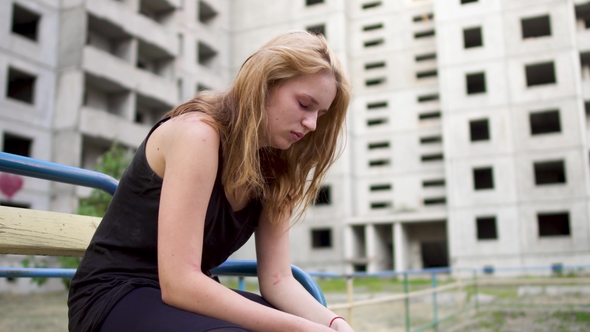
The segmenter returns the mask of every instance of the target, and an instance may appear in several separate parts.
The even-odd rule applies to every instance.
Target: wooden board
[[[57,256],[82,256],[100,222],[101,218],[46,211],[33,210],[0,206],[0,254],[46,255]]]

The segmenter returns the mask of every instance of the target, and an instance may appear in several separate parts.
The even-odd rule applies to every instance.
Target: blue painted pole
[[[437,289],[436,291],[437,285],[437,279],[436,272],[432,272],[432,286],[434,290],[433,295],[433,306],[434,326],[433,326],[436,331],[438,330],[438,316],[437,295]]]
[[[243,276],[239,276],[238,283],[238,290],[243,291],[245,291],[245,278]]]

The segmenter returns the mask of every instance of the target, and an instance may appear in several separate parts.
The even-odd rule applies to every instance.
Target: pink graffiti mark
[[[21,190],[24,182],[23,178],[20,176],[11,174],[1,173],[0,176],[0,191],[6,196],[10,199],[19,191]]]

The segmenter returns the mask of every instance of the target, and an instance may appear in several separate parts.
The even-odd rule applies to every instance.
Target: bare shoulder
[[[159,177],[164,177],[167,162],[174,160],[184,160],[187,162],[194,160],[191,156],[199,155],[209,160],[216,157],[220,142],[220,135],[218,129],[211,123],[214,120],[209,116],[200,112],[192,112],[175,117],[169,120],[164,123],[153,132],[148,141],[146,147],[146,156],[150,166]]]

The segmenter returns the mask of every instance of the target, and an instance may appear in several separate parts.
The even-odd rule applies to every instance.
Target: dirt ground
[[[577,293],[566,296],[536,296],[500,297],[481,294],[479,311],[471,310],[439,324],[438,331],[466,332],[527,331],[551,332],[556,331],[590,331],[590,295]],[[23,295],[0,294],[0,331],[27,331],[60,332],[67,331],[67,308],[66,303],[67,295],[64,291],[58,293]],[[390,332],[405,331],[405,302],[397,302],[359,307],[354,310],[352,319],[356,332]],[[410,302],[412,331],[429,323],[434,315],[432,302],[430,296],[422,299],[417,299]],[[456,293],[440,294],[438,301],[438,317],[443,318],[457,310]],[[343,302],[344,294],[325,294],[329,303]],[[385,295],[383,294],[365,294],[364,298]],[[349,314],[345,309],[337,312],[345,317]]]

